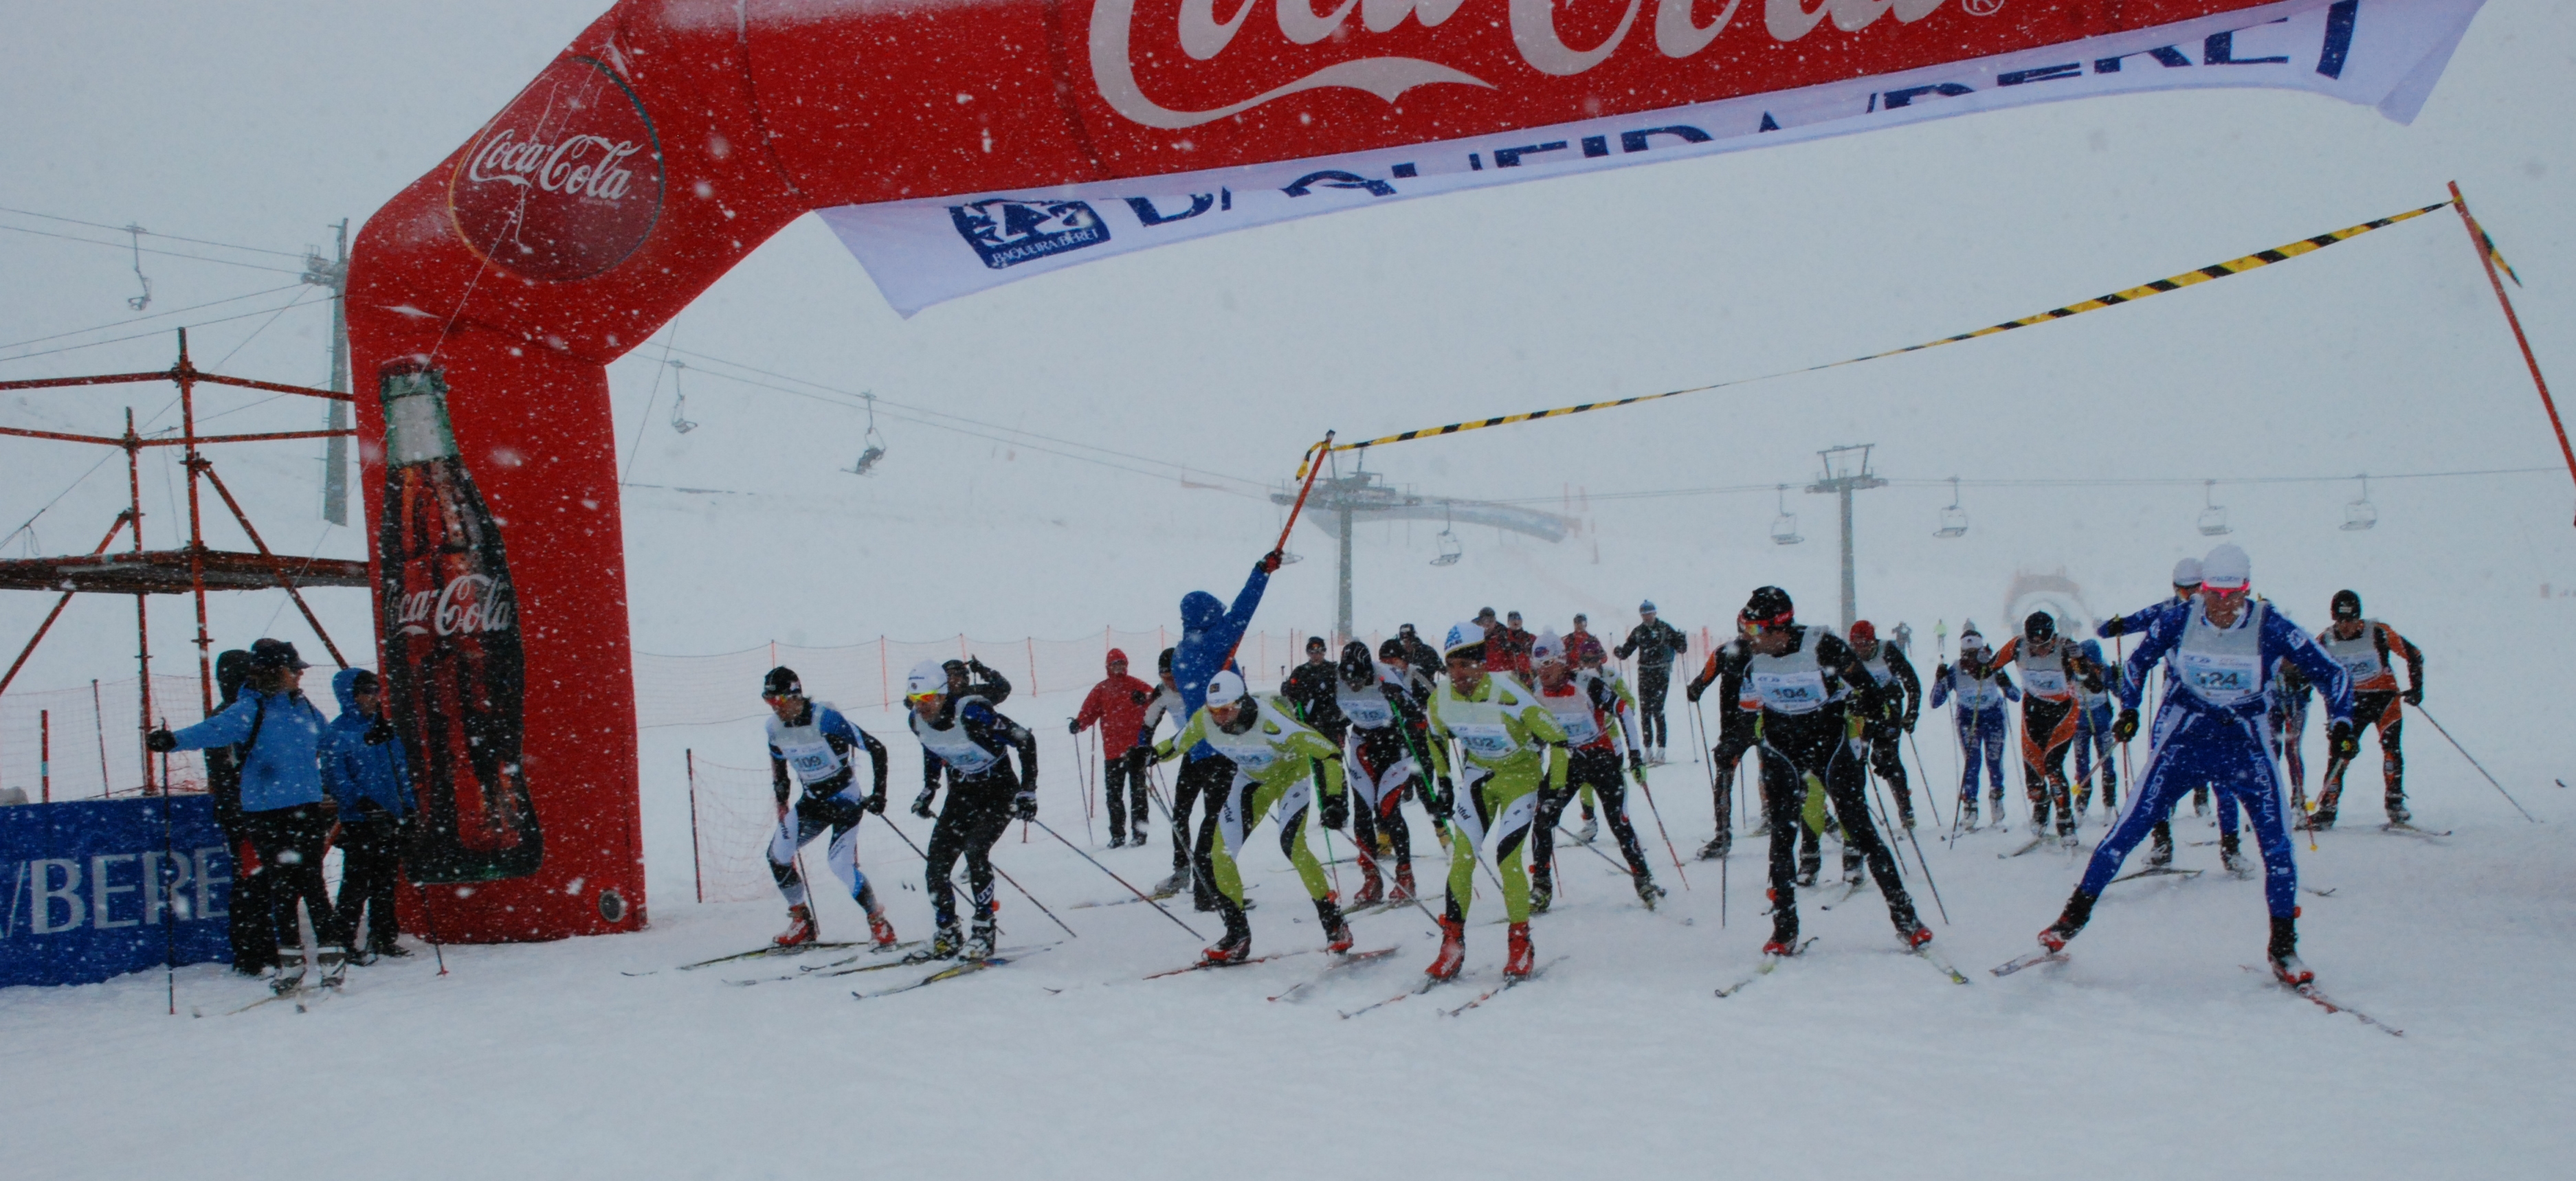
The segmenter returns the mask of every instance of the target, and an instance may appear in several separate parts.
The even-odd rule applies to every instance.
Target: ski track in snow
[[[1976,982],[1961,989],[1899,953],[1874,889],[1827,913],[1804,891],[1803,933],[1828,937],[1758,987],[1719,1001],[1709,991],[1752,967],[1762,938],[1760,842],[1739,842],[1729,926],[1719,927],[1718,866],[1695,861],[1658,914],[1640,910],[1620,874],[1562,847],[1557,908],[1533,924],[1539,955],[1568,959],[1473,1023],[1438,1018],[1467,992],[1343,1023],[1333,1012],[1384,998],[1432,957],[1433,925],[1411,907],[1356,919],[1362,944],[1400,947],[1384,969],[1328,975],[1287,1006],[1262,1001],[1317,970],[1310,957],[1145,982],[1144,974],[1188,962],[1201,946],[1145,906],[1068,911],[1058,904],[1119,893],[1099,872],[1043,837],[1004,836],[996,859],[1082,933],[1040,957],[860,1006],[840,978],[743,989],[671,966],[762,943],[782,922],[778,904],[689,905],[686,879],[657,878],[649,931],[539,945],[451,947],[446,980],[427,955],[352,971],[346,994],[303,1015],[276,1005],[225,1018],[260,987],[207,965],[181,971],[181,1018],[164,1017],[158,972],[81,988],[0,990],[0,1057],[17,1105],[0,1157],[13,1177],[95,1175],[101,1112],[148,1105],[150,1133],[125,1137],[115,1167],[130,1174],[275,1155],[283,1102],[309,1135],[291,1151],[307,1168],[378,1176],[784,1177],[978,1167],[1046,1176],[1190,1177],[1218,1158],[1240,1176],[1304,1176],[1324,1160],[1364,1161],[1376,1175],[1703,1175],[1720,1166],[1802,1176],[2075,1176],[2236,1172],[2344,1178],[2442,1175],[2471,1158],[2498,1177],[2554,1173],[2569,1143],[2557,1109],[2576,1032],[2556,996],[2576,962],[2576,907],[2563,896],[2576,856],[2555,833],[2576,807],[2527,791],[2547,826],[2525,825],[2464,768],[2410,767],[2419,816],[2459,832],[2439,845],[2378,834],[2365,803],[2300,859],[2303,893],[2302,952],[2330,994],[2408,1032],[2402,1040],[2320,1011],[2239,968],[2262,954],[2261,882],[2219,875],[2121,883],[2063,964],[1993,980],[1983,969],[2027,950],[2081,869],[2056,851],[1998,861],[2018,833],[1924,842],[1956,926],[1941,926],[1926,890],[1912,886],[1946,953]],[[917,859],[869,820],[861,853],[905,938],[928,933]],[[1676,844],[1707,838],[1703,768],[1679,760],[1654,774]],[[1289,885],[1253,913],[1256,955],[1320,943],[1312,912]],[[686,865],[686,807],[651,793],[646,814],[657,866]],[[1481,876],[1469,933],[1469,965],[1492,972],[1504,953],[1498,901]],[[1005,942],[1053,941],[1062,935],[1004,886]],[[1160,845],[1093,853],[1140,886],[1168,871]],[[1247,870],[1275,881],[1285,862],[1267,828],[1248,841]],[[1051,694],[1005,707],[1043,732],[1073,701]],[[826,939],[862,929],[847,898],[822,892]],[[1417,823],[1420,878],[1437,890],[1440,853]],[[1048,817],[1079,840],[1079,806],[1056,790]],[[1182,895],[1174,911],[1212,939],[1220,925]],[[2216,849],[2185,846],[2177,864],[2214,869]],[[915,756],[897,733],[894,778],[904,784]],[[2210,821],[2184,816],[2184,840],[2207,840]]]

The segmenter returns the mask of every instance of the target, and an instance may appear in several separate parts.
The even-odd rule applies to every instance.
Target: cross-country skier
[[[2118,772],[2113,758],[2116,742],[2110,731],[2116,715],[2112,701],[2120,671],[2106,664],[2098,640],[2087,640],[2077,646],[2088,664],[2103,669],[2104,683],[2098,689],[2079,682],[2076,688],[2078,726],[2074,749],[2075,810],[2079,815],[2089,809],[2097,773],[2106,812],[2116,814],[2118,807]]]
[[[1659,618],[1655,603],[1646,599],[1639,606],[1640,622],[1614,651],[1615,657],[1624,661],[1633,655],[1637,661],[1640,725],[1649,763],[1661,764],[1666,761],[1667,731],[1664,711],[1673,660],[1687,650],[1687,637]]]
[[[1429,728],[1420,703],[1404,688],[1402,675],[1393,665],[1370,660],[1366,644],[1356,640],[1346,643],[1338,665],[1335,689],[1337,714],[1347,722],[1344,765],[1346,783],[1356,798],[1352,832],[1357,864],[1365,879],[1351,900],[1354,905],[1408,901],[1416,896],[1409,828],[1400,807],[1407,789],[1425,782]],[[1390,856],[1394,861],[1394,894],[1388,895],[1377,862]],[[1401,644],[1391,639],[1382,646],[1391,661],[1400,658]]]
[[[940,664],[947,678],[948,692],[952,698],[977,697],[996,707],[1010,696],[1013,687],[1008,680],[972,655],[961,659],[947,659]]]
[[[1881,691],[1846,643],[1823,627],[1797,624],[1791,597],[1779,587],[1765,586],[1754,591],[1739,616],[1750,637],[1730,643],[1719,654],[1720,673],[1736,675],[1748,700],[1759,700],[1764,780],[1784,785],[1764,794],[1770,824],[1769,870],[1774,928],[1765,955],[1793,955],[1800,943],[1793,855],[1796,827],[1823,828],[1827,803],[1840,821],[1846,848],[1860,853],[1885,899],[1897,935],[1910,948],[1925,945],[1934,937],[1917,917],[1889,849],[1875,829],[1863,796],[1866,780],[1861,744],[1850,736],[1849,713],[1855,706],[1864,717],[1880,711]]]
[[[848,721],[832,704],[809,701],[795,671],[782,665],[765,674],[761,696],[773,711],[766,723],[774,795],[781,818],[766,852],[773,878],[789,906],[789,926],[772,941],[781,948],[802,945],[817,938],[807,888],[795,860],[800,848],[828,828],[832,834],[825,861],[867,915],[872,939],[879,948],[894,946],[897,938],[881,902],[858,862],[857,832],[867,812],[883,813],[886,803],[888,756],[884,744]],[[872,764],[872,791],[861,792],[852,752],[863,748]],[[791,795],[800,784],[803,793],[791,803]]]
[[[1192,591],[1180,601],[1183,636],[1174,647],[1173,680],[1181,698],[1183,726],[1203,708],[1209,679],[1226,669],[1266,589],[1269,578],[1284,561],[1280,553],[1274,550],[1258,561],[1230,608],[1206,591]],[[1190,870],[1194,900],[1199,911],[1217,908],[1209,855],[1217,824],[1216,809],[1234,775],[1234,767],[1205,742],[1189,749],[1175,778],[1170,808],[1174,829],[1174,871]],[[1194,840],[1189,829],[1193,805],[1204,799],[1204,812]]]
[[[1144,757],[1148,766],[1152,766],[1150,752],[1162,721],[1169,717],[1175,733],[1186,724],[1189,716],[1174,679],[1173,668],[1175,648],[1165,647],[1157,657],[1158,680],[1141,716],[1137,745],[1147,751]],[[1190,849],[1187,807],[1179,803],[1177,793],[1168,817],[1172,825],[1173,869],[1169,877],[1156,884],[1152,892],[1156,898],[1170,897],[1189,884],[1195,877],[1189,858]]]
[[[1954,719],[1962,755],[1963,772],[1959,800],[1959,825],[1970,832],[1978,827],[1977,779],[1981,761],[1988,771],[1992,808],[1997,829],[2008,828],[2003,802],[2005,787],[2004,751],[2009,730],[2007,702],[2021,700],[2021,693],[2007,673],[1989,663],[1982,634],[1970,623],[1961,634],[1959,663],[1938,666],[1929,707],[1939,709],[1945,700],[1955,699]]]
[[[1401,625],[1395,641],[1403,647],[1403,664],[1407,671],[1407,683],[1419,702],[1427,702],[1433,684],[1442,670],[1442,661],[1439,652],[1417,634],[1415,625],[1407,623]]]
[[[2271,930],[2267,953],[2275,975],[2289,985],[2308,983],[2314,976],[2296,957],[2297,880],[2292,847],[2284,820],[2284,799],[2261,728],[2270,670],[2285,657],[2297,664],[2318,688],[2329,713],[2329,748],[2346,757],[2355,748],[2351,693],[2345,672],[2280,611],[2250,595],[2250,561],[2242,549],[2223,543],[2202,562],[2202,590],[2191,609],[2150,618],[2138,648],[2129,655],[2119,691],[2123,708],[2116,725],[2123,740],[2138,731],[2141,683],[2147,670],[2170,653],[2178,676],[2157,713],[2152,754],[2126,809],[2100,844],[2058,919],[2037,936],[2049,953],[2059,952],[2088,923],[2095,901],[2157,817],[2168,814],[2183,792],[2196,783],[2213,783],[2223,800],[2239,801],[2253,820],[2264,869]]]
[[[1901,756],[1904,737],[1915,729],[1923,700],[1919,678],[1901,648],[1880,642],[1870,621],[1860,620],[1852,625],[1849,646],[1881,690],[1882,712],[1863,718],[1863,738],[1869,745],[1869,768],[1889,785],[1898,811],[1899,822],[1906,830],[1916,827],[1906,772]]]
[[[2202,582],[2202,564],[2200,558],[2186,557],[2178,560],[2171,574],[2173,597],[2128,615],[2115,617],[2097,625],[2097,636],[2106,639],[2145,632],[2152,622],[2165,614],[2181,615],[2193,606]],[[2152,830],[2152,842],[2146,863],[2153,869],[2169,864],[2175,852],[2169,816],[2160,818]],[[2222,859],[2232,871],[2235,865],[2229,860],[2238,846],[2237,818],[2231,811],[2220,816],[2222,831]],[[2205,785],[2193,789],[2196,812],[2206,815],[2208,791]],[[2165,665],[2165,697],[2173,692],[2175,672],[2169,658]]]
[[[1695,705],[1712,684],[1720,687],[1718,733],[1712,753],[1713,801],[1716,823],[1713,838],[1698,852],[1698,860],[1722,859],[1731,853],[1734,785],[1740,760],[1758,745],[1760,712],[1758,702],[1747,705],[1734,682],[1720,673],[1716,651],[1711,651],[1700,673],[1685,688],[1686,698]],[[1748,639],[1749,632],[1739,619],[1737,640]],[[1765,830],[1756,828],[1754,836]]]
[[[1563,788],[1542,788],[1532,840],[1531,910],[1543,913],[1552,902],[1554,831],[1579,787],[1595,792],[1632,874],[1632,886],[1650,910],[1667,891],[1654,883],[1652,872],[1624,806],[1625,772],[1631,770],[1642,779],[1645,774],[1643,758],[1619,689],[1594,666],[1578,671],[1568,661],[1563,642],[1550,630],[1537,635],[1531,651],[1535,693],[1557,722],[1570,750],[1567,781]]]
[[[1315,773],[1312,766],[1320,762],[1323,788],[1322,820],[1327,829],[1345,826],[1348,808],[1340,750],[1319,732],[1301,723],[1276,699],[1251,696],[1238,673],[1227,671],[1215,674],[1205,685],[1206,704],[1177,737],[1155,747],[1157,760],[1169,760],[1203,742],[1223,755],[1233,774],[1212,814],[1218,830],[1208,858],[1226,934],[1202,954],[1204,964],[1237,964],[1250,957],[1251,937],[1237,857],[1249,832],[1275,808],[1279,819],[1280,842],[1314,903],[1330,952],[1348,952],[1353,936],[1304,833]]]
[[[1439,980],[1455,977],[1463,963],[1466,918],[1474,887],[1474,869],[1487,835],[1494,837],[1494,859],[1509,922],[1505,977],[1526,977],[1534,965],[1528,927],[1530,891],[1522,849],[1536,814],[1539,790],[1563,790],[1569,770],[1566,738],[1553,716],[1531,691],[1506,676],[1487,674],[1484,629],[1472,622],[1454,625],[1444,639],[1447,680],[1434,692],[1428,711],[1435,753],[1439,742],[1454,739],[1461,745],[1463,782],[1453,790],[1444,771],[1440,792],[1454,826],[1440,949],[1426,973]]]
[[[2419,649],[2381,621],[2363,618],[2360,595],[2348,589],[2337,592],[2332,601],[2333,624],[2317,636],[2318,645],[2344,670],[2353,687],[2356,731],[2376,724],[2382,749],[2386,816],[2391,825],[2407,825],[2411,819],[2404,802],[2401,736],[2403,705],[2420,705],[2424,689],[2423,657]],[[2316,809],[2308,821],[2315,828],[2331,828],[2335,823],[2344,776],[2353,757],[2331,758],[2322,780]],[[2408,668],[2408,686],[2401,694],[2391,658],[2401,654]]]
[[[923,661],[907,675],[908,723],[923,752],[924,786],[911,807],[912,814],[927,819],[944,770],[951,778],[947,800],[939,811],[926,853],[925,884],[931,899],[936,927],[931,954],[936,957],[987,958],[994,948],[992,847],[1012,820],[1036,817],[1037,747],[1033,734],[977,696],[951,697],[949,677],[936,662]],[[971,934],[961,940],[950,876],[961,854],[966,861],[974,915]],[[1017,752],[1017,775],[1006,756]]]
[[[1114,849],[1127,842],[1131,830],[1133,845],[1144,846],[1150,842],[1151,817],[1146,773],[1145,710],[1153,698],[1156,688],[1129,675],[1127,654],[1114,647],[1107,652],[1104,664],[1105,676],[1087,694],[1077,715],[1067,723],[1070,734],[1095,725],[1099,727],[1103,790]],[[1132,831],[1128,820],[1131,801],[1133,812]]]
[[[2046,830],[2054,806],[2058,836],[2072,842],[2077,820],[2065,767],[2066,754],[2077,735],[2077,692],[2082,689],[2101,691],[2105,688],[2100,667],[2086,664],[2071,642],[2058,637],[2054,618],[2045,611],[2033,611],[2024,622],[2022,635],[2008,639],[1991,660],[1998,670],[2018,664],[2023,674],[2022,754],[2025,790],[2032,809],[2031,830],[2035,836]]]

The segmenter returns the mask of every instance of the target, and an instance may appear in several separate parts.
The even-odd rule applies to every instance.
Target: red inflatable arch
[[[626,0],[596,21],[476,136],[369,218],[355,250],[347,307],[357,373],[375,377],[359,404],[386,668],[434,830],[414,860],[452,940],[534,939],[634,929],[645,917],[625,585],[606,364],[637,345],[781,226],[820,209],[901,310],[1118,251],[1384,199],[1857,130],[2025,102],[2148,88],[2264,85],[2316,90],[2412,117],[2478,0],[2086,0],[715,0]]]

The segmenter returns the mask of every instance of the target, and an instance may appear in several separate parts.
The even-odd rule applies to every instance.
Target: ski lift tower
[[[1857,617],[1853,526],[1853,492],[1886,486],[1888,482],[1873,475],[1870,469],[1870,454],[1874,444],[1836,446],[1819,452],[1823,470],[1822,478],[1805,490],[1812,494],[1835,494],[1839,496],[1841,556],[1841,629],[1847,635]]]
[[[1570,518],[1517,506],[1425,496],[1387,486],[1380,474],[1358,470],[1344,475],[1337,469],[1316,479],[1304,519],[1337,537],[1337,573],[1336,644],[1346,642],[1353,634],[1353,582],[1352,541],[1355,524],[1403,519],[1444,522],[1442,552],[1432,565],[1451,565],[1456,561],[1454,522],[1482,524],[1555,542],[1572,533],[1576,523]],[[1293,489],[1276,489],[1270,497],[1277,505],[1293,504],[1297,498]]]

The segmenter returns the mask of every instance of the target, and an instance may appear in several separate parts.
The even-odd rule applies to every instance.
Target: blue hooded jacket
[[[361,820],[369,810],[361,808],[361,801],[372,801],[397,819],[416,810],[404,745],[398,738],[371,745],[364,740],[378,718],[358,713],[353,686],[364,670],[344,668],[333,676],[333,689],[341,710],[326,731],[322,753],[322,776],[345,821]]]
[[[1226,662],[1242,638],[1265,590],[1270,575],[1265,562],[1256,562],[1249,579],[1229,610],[1212,593],[1194,590],[1181,601],[1183,635],[1174,648],[1173,679],[1185,706],[1184,718],[1194,716],[1205,704],[1207,682],[1226,666]],[[1214,753],[1203,741],[1186,756],[1193,761]]]
[[[294,689],[271,695],[245,685],[234,703],[198,724],[176,731],[176,750],[192,750],[236,746],[250,740],[256,728],[257,740],[240,758],[240,807],[244,813],[265,812],[320,802],[324,795],[319,758],[326,723],[319,710]]]

